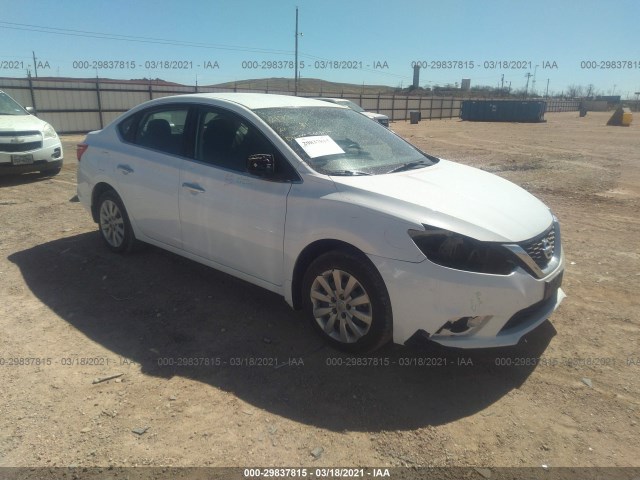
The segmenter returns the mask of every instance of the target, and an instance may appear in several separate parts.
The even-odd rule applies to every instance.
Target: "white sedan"
[[[229,93],[183,95],[153,100],[135,107],[102,130],[89,133],[78,149],[78,197],[94,218],[107,247],[115,252],[128,252],[136,241],[146,242],[210,266],[282,295],[293,308],[304,308],[313,326],[332,346],[350,351],[371,351],[391,340],[400,343],[419,338],[454,347],[471,348],[513,345],[550,316],[565,296],[560,287],[564,265],[558,221],[543,203],[519,187],[495,175],[428,155],[382,126],[353,111],[317,100],[278,95]]]

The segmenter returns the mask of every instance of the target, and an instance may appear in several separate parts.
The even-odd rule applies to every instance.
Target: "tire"
[[[328,343],[340,350],[356,353],[362,353],[374,351],[389,341],[392,335],[392,311],[388,293],[380,274],[368,260],[360,255],[343,251],[332,251],[322,255],[312,262],[304,275],[302,290],[305,311],[313,326]]]
[[[118,253],[126,253],[131,251],[135,243],[135,237],[126,210],[122,201],[115,191],[108,190],[99,197],[97,205],[99,231],[108,248],[113,252]]]

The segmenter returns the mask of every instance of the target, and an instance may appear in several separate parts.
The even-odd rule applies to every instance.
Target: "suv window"
[[[16,101],[3,91],[0,91],[0,115],[28,115],[28,112],[25,111],[22,106],[17,103]]]
[[[143,114],[140,122],[136,131],[133,143],[149,148],[173,154],[183,154],[185,126],[188,112],[188,108],[174,108],[170,109],[156,110]]]

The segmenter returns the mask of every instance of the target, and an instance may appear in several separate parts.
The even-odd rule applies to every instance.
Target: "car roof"
[[[266,108],[291,107],[302,107],[311,106],[334,107],[341,108],[336,105],[332,105],[312,98],[300,97],[288,95],[253,93],[204,93],[200,94],[191,94],[168,97],[163,98],[177,101],[192,100],[218,100],[235,103],[243,106],[251,110]]]

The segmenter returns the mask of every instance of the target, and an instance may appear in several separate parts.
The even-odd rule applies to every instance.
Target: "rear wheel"
[[[118,253],[130,252],[135,242],[135,237],[125,208],[123,202],[114,191],[110,190],[105,192],[99,197],[97,207],[99,228],[101,235],[107,246],[112,251]]]
[[[374,350],[391,340],[392,315],[389,297],[383,281],[376,269],[366,259],[354,254],[340,251],[332,251],[319,257],[309,266],[303,281],[303,292],[306,310],[314,327],[327,342],[339,349],[352,352],[366,352]]]

